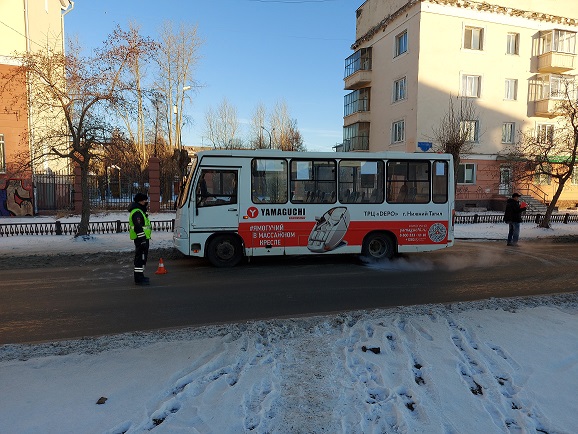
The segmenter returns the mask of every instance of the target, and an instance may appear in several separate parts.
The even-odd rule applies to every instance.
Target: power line
[[[0,20],[0,24],[4,25],[6,27],[15,32],[26,39],[42,48],[41,44],[39,44],[25,35],[20,32],[7,24]]]

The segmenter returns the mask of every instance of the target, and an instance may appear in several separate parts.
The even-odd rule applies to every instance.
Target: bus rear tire
[[[384,233],[372,233],[367,236],[364,241],[362,251],[362,258],[373,261],[378,261],[386,259],[392,259],[395,254],[395,243],[391,235]]]
[[[216,236],[208,243],[206,257],[213,266],[221,268],[233,267],[239,263],[243,257],[242,244],[236,235],[226,234]]]

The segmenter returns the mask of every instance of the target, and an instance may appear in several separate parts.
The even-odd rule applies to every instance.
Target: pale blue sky
[[[204,41],[196,76],[198,83],[205,85],[193,96],[193,102],[185,106],[186,113],[192,120],[192,125],[185,125],[183,132],[183,144],[191,145],[207,144],[203,136],[205,111],[210,107],[217,108],[225,96],[236,109],[240,123],[249,121],[258,103],[262,102],[271,111],[278,100],[285,100],[292,118],[296,119],[308,151],[331,151],[333,146],[342,141],[344,60],[353,52],[349,49],[355,38],[355,12],[364,0],[167,0],[163,2],[148,0],[76,0],[74,9],[65,18],[66,37],[76,36],[85,47],[99,46],[118,23],[125,29],[129,21],[135,21],[141,25],[142,34],[155,38],[162,22],[168,19],[177,24],[182,21],[198,25],[198,33]]]

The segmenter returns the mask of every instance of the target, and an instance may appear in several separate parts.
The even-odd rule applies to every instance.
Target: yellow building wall
[[[368,0],[357,9],[356,41],[352,49],[372,47],[370,130],[369,151],[393,150],[411,152],[421,152],[417,147],[418,141],[433,141],[433,130],[447,112],[450,95],[454,97],[460,93],[462,74],[481,76],[481,95],[473,100],[479,116],[480,138],[470,154],[463,156],[463,162],[476,163],[476,183],[458,188],[463,194],[462,200],[474,199],[489,200],[500,191],[499,166],[498,156],[508,146],[502,142],[502,126],[504,122],[514,122],[517,130],[529,131],[535,128],[537,123],[554,123],[555,120],[534,116],[534,102],[530,94],[530,81],[538,73],[535,47],[541,30],[564,29],[576,32],[578,28],[568,21],[547,18],[552,15],[578,19],[578,0],[500,0],[488,2],[465,2],[481,6],[476,8],[462,7],[465,3],[457,0],[435,1]],[[463,49],[464,26],[481,27],[484,32],[484,50]],[[393,81],[403,76],[407,76],[407,100],[392,104]],[[393,121],[404,118],[406,139],[402,144],[391,144],[391,128]],[[395,36],[404,30],[408,31],[408,52],[394,59]],[[519,52],[515,55],[506,54],[507,33],[519,33]],[[505,79],[518,79],[517,100],[505,100]],[[568,183],[563,196],[564,201],[573,196],[578,204],[578,187]],[[538,13],[509,14],[511,8]],[[546,194],[553,194],[554,186],[542,186]],[[394,21],[383,20],[390,15],[396,16]],[[576,69],[565,74],[577,74]]]
[[[68,0],[0,0],[0,16],[4,25],[0,25],[0,71],[5,74],[11,67],[16,65],[14,54],[24,54],[28,50],[33,51],[50,49],[57,52],[64,50],[63,17],[63,10],[72,6]],[[34,134],[29,132],[41,129],[43,122],[43,113],[34,113],[34,107],[27,107],[26,88],[25,82],[11,88],[9,94],[0,94],[0,100],[11,106],[0,118],[0,134],[5,134],[7,166],[11,170],[15,165],[15,160],[23,155],[24,149],[28,152],[34,147]],[[45,161],[40,164],[35,164],[35,171],[51,170],[61,170],[68,168],[68,162],[63,160],[51,162]],[[13,103],[8,104],[14,98],[10,95],[16,93],[23,94],[18,103],[23,106],[17,109],[13,108]],[[10,113],[19,112],[17,121]]]

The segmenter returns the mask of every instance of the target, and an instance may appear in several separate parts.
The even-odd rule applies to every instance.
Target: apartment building
[[[41,161],[30,170],[19,170],[24,160],[30,157],[34,139],[34,127],[40,125],[42,120],[40,115],[35,115],[28,98],[26,77],[21,77],[7,90],[2,88],[5,83],[0,83],[0,216],[19,215],[29,215],[33,207],[32,171],[37,172],[46,171],[56,164],[61,168],[62,164]],[[14,57],[15,53],[22,53],[49,49],[55,51],[64,51],[64,16],[73,9],[74,3],[69,0],[12,0],[0,2],[0,78],[16,70],[17,62]]]
[[[578,30],[578,2],[574,0],[490,0],[486,2],[459,0],[367,0],[356,10],[356,40],[351,47],[354,53],[345,60],[345,89],[349,91],[344,99],[344,129],[343,142],[337,149],[348,151],[383,151],[430,152],[435,129],[448,110],[449,97],[460,95],[473,100],[478,117],[467,121],[471,133],[472,151],[462,157],[458,178],[456,205],[458,210],[466,205],[496,209],[513,190],[524,186],[511,186],[511,169],[500,155],[506,147],[516,141],[520,131],[535,131],[539,134],[549,134],[556,125],[556,117],[553,112],[562,82],[576,75],[576,34]],[[553,195],[556,186],[548,179],[536,179],[533,188],[525,187],[525,192],[540,191],[539,199],[547,202]],[[575,205],[578,201],[578,175],[567,185],[558,205]]]

